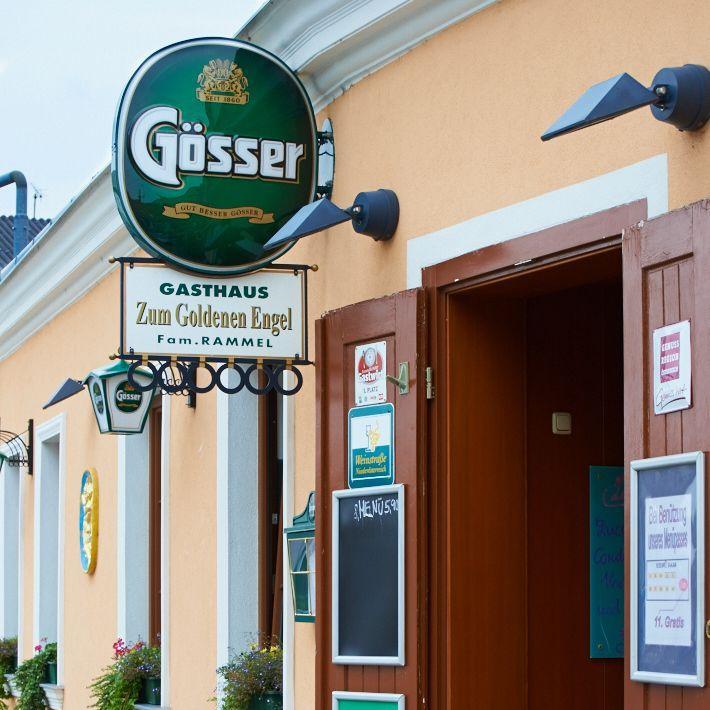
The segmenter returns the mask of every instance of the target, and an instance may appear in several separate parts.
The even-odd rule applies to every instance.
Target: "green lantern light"
[[[294,518],[292,527],[287,528],[286,532],[294,609],[295,621],[315,623],[316,612],[315,574],[316,570],[315,559],[315,492],[311,492],[306,507],[302,513]]]
[[[87,387],[98,426],[101,433],[123,434],[141,434],[145,425],[156,386],[146,391],[142,391],[132,385],[128,378],[129,364],[119,359],[116,363],[91,371],[82,383]],[[149,386],[153,378],[146,370],[136,369],[133,379],[142,387]]]

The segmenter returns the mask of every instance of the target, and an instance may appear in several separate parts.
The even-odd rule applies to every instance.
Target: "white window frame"
[[[66,475],[66,414],[62,413],[52,419],[38,426],[35,431],[34,504],[34,534],[33,617],[33,645],[40,643],[40,612],[42,597],[41,551],[42,537],[40,527],[42,519],[42,497],[41,493],[44,464],[43,458],[44,450],[43,445],[58,439],[58,446],[57,547],[57,588],[56,592],[57,614],[57,685],[63,687],[64,669],[64,579],[65,537],[65,497]]]

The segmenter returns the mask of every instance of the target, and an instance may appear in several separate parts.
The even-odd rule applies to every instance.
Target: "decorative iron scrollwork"
[[[29,475],[33,475],[33,449],[32,445],[34,424],[33,419],[29,419],[27,431],[19,434],[6,430],[0,429],[0,458],[6,459],[7,463],[12,466],[25,466]],[[26,441],[22,438],[26,435]]]
[[[266,363],[262,362],[250,363],[228,362],[220,363],[185,361],[162,361],[157,365],[153,362],[133,361],[130,366],[127,375],[130,384],[142,392],[157,389],[166,394],[174,395],[205,394],[216,387],[226,394],[236,394],[245,389],[255,395],[264,395],[273,390],[282,395],[289,396],[298,393],[303,385],[303,375],[297,367],[289,363]],[[152,378],[150,383],[142,385],[132,377],[138,368],[149,372]],[[287,387],[285,381],[285,372],[292,372],[295,378],[295,386]],[[207,374],[208,378],[197,376],[200,371]]]

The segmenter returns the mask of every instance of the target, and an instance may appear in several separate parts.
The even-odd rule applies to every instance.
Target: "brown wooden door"
[[[317,412],[317,508],[316,543],[319,556],[317,563],[317,664],[316,709],[330,710],[334,690],[368,692],[405,693],[408,709],[421,708],[425,690],[423,654],[426,630],[426,541],[423,500],[425,495],[423,455],[425,394],[424,377],[424,344],[425,310],[422,290],[414,290],[351,306],[327,314],[316,324]],[[397,376],[398,363],[408,361],[410,369],[410,392],[401,395],[391,383],[387,385],[388,400],[395,408],[396,483],[405,484],[405,647],[406,663],[405,667],[336,665],[332,663],[331,634],[331,495],[333,491],[347,488],[347,412],[354,404],[355,345],[379,341],[387,341],[387,373]]]
[[[625,425],[625,464],[634,459],[699,450],[708,452],[710,445],[710,201],[705,200],[626,230],[623,240]],[[692,378],[692,409],[665,415],[654,415],[652,389],[653,361],[652,335],[653,329],[685,319],[691,320]],[[627,651],[625,670],[625,709],[630,710],[698,710],[710,707],[710,689],[684,688],[634,682],[629,680],[629,655]],[[629,560],[629,488],[627,479],[626,494],[626,559]],[[629,609],[629,587],[627,574],[625,609]],[[628,623],[625,642],[629,650]]]

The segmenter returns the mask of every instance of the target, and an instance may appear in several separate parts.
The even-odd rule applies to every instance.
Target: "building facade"
[[[593,7],[554,0],[364,2],[281,0],[267,4],[236,36],[272,51],[296,70],[313,100],[319,128],[328,117],[335,135],[334,203],[346,207],[361,190],[392,188],[400,199],[400,222],[393,240],[377,244],[343,225],[300,241],[285,260],[320,267],[309,276],[309,348],[316,365],[304,368],[304,387],[293,397],[203,394],[190,407],[185,397],[164,395],[154,403],[143,435],[101,436],[85,393],[43,409],[56,387],[106,364],[117,349],[119,278],[110,258],[138,253],[116,210],[108,168],[97,175],[18,259],[3,269],[0,284],[0,428],[22,433],[33,419],[33,469],[4,465],[0,476],[3,551],[1,636],[18,633],[21,659],[43,638],[58,641],[58,684],[67,710],[89,707],[89,684],[111,657],[114,640],[161,639],[163,706],[183,710],[206,707],[217,686],[216,668],[259,636],[276,632],[284,644],[284,707],[329,710],[334,691],[404,694],[407,708],[622,708],[628,710],[705,707],[708,689],[631,680],[631,460],[708,449],[707,315],[710,229],[710,142],[707,131],[681,132],[654,119],[646,108],[543,144],[539,135],[590,86],[625,71],[647,85],[660,68],[710,63],[703,27],[710,23],[710,5],[686,0],[677,3],[605,2]],[[408,392],[389,382],[386,397],[395,406],[396,479],[405,489],[403,665],[333,663],[333,493],[347,488],[347,419],[354,402],[356,346],[386,342],[386,373],[397,376],[401,362],[409,365]],[[624,645],[617,657],[590,658],[590,466],[625,467]],[[680,412],[654,414],[652,331],[687,319],[691,322],[692,406]],[[316,624],[295,623],[282,535],[316,490]],[[82,570],[76,536],[83,472],[96,470],[100,504],[98,559],[92,576]],[[554,414],[570,415],[571,435],[549,425]],[[707,580],[697,572],[697,597],[703,599]]]

